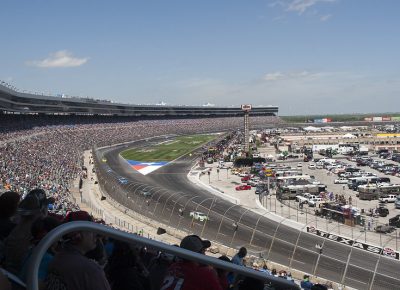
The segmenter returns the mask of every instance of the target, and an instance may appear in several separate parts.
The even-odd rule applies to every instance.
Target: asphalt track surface
[[[238,248],[245,245],[249,252],[277,263],[337,282],[358,289],[400,289],[399,275],[400,271],[400,262],[395,260],[325,239],[300,231],[266,218],[256,213],[217,197],[206,190],[193,184],[186,178],[190,169],[201,154],[200,150],[195,151],[145,176],[134,170],[119,156],[120,152],[132,147],[145,148],[166,140],[165,137],[99,150],[107,160],[107,164],[110,168],[108,181],[111,185],[115,195],[123,196],[122,202],[131,209],[151,219],[160,221],[173,227],[200,235],[205,238]],[[209,215],[209,220],[204,222],[196,221],[189,216],[189,211],[199,211]],[[116,180],[120,177],[125,177],[130,181],[126,184],[121,184]],[[315,248],[316,243],[324,244],[322,254]],[[152,196],[145,196],[142,192],[150,192]],[[235,221],[238,225],[237,231],[233,225]],[[184,210],[180,215],[179,209]],[[348,261],[350,266],[345,268]]]

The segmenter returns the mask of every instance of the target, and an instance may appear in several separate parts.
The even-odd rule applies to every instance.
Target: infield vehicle
[[[375,232],[380,233],[384,233],[384,234],[393,232],[395,229],[395,227],[394,226],[386,225],[377,225],[379,226],[375,227]]]
[[[400,195],[397,195],[395,203],[395,208],[398,209],[400,208]]]
[[[250,190],[252,188],[251,185],[244,184],[242,185],[237,186],[234,188],[238,191],[245,190]]]
[[[396,200],[396,195],[392,194],[387,194],[389,195],[383,195],[380,197],[379,198],[379,202],[388,203],[394,203]]]
[[[191,211],[189,215],[191,217],[195,220],[197,220],[201,222],[208,220],[209,220],[209,219],[205,213],[195,211]]]

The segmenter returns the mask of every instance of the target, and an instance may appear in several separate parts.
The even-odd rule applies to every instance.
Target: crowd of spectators
[[[89,231],[76,231],[65,235],[51,246],[42,258],[39,267],[39,288],[50,290],[85,290],[93,289],[102,290],[149,290],[164,289],[200,290],[213,289],[219,290],[236,289],[288,289],[286,288],[269,288],[263,281],[248,277],[233,274],[223,269],[216,268],[169,254],[162,253],[157,250],[111,239],[105,236],[101,236]],[[93,218],[86,211],[70,211],[64,216],[55,215],[48,212],[48,205],[52,200],[48,198],[43,189],[35,189],[28,192],[25,198],[20,201],[17,193],[9,191],[0,195],[0,209],[10,208],[1,212],[0,221],[0,231],[3,235],[0,241],[0,286],[2,290],[17,289],[27,280],[29,262],[33,251],[39,242],[53,229],[64,223],[79,221],[85,221],[94,222]],[[198,235],[189,235],[182,239],[178,247],[203,255],[211,245],[210,241],[201,239]],[[247,251],[242,247],[232,260],[225,256],[218,257],[221,260],[243,266]],[[18,279],[10,279],[14,286],[2,275],[2,268],[6,270],[7,275],[13,275]]]
[[[35,187],[46,189],[49,195],[55,198],[54,210],[65,212],[69,209],[77,209],[70,197],[70,189],[71,181],[78,177],[82,172],[82,154],[84,150],[90,149],[94,146],[103,146],[168,134],[188,134],[227,130],[240,127],[242,118],[185,119],[169,120],[147,120],[123,123],[109,123],[79,124],[79,117],[74,121],[74,117],[70,116],[71,120],[68,125],[34,127],[30,129],[20,128],[26,126],[26,122],[21,123],[18,118],[5,123],[9,124],[8,131],[3,128],[3,132],[0,131],[0,191],[11,190],[19,193],[24,197],[29,189]],[[259,125],[277,121],[274,117],[253,117],[252,122]],[[33,123],[41,124],[35,116]],[[0,114],[1,119],[9,116]]]

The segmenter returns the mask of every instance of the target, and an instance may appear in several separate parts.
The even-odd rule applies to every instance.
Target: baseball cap
[[[203,250],[210,247],[211,246],[211,242],[207,240],[202,240],[199,236],[195,235],[190,235],[183,238],[180,244],[180,247],[191,251],[200,253]]]
[[[41,204],[41,206],[46,206],[46,208],[48,204],[51,204],[55,202],[54,198],[50,197],[48,198],[46,195],[45,191],[42,189],[37,188],[32,190],[26,195],[36,195],[39,200]]]
[[[37,196],[28,194],[20,203],[17,210],[17,213],[23,216],[27,216],[34,215],[40,213],[41,209],[42,209],[41,204]]]

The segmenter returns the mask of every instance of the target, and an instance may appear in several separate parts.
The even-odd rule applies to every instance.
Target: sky
[[[1,34],[0,49],[0,79],[22,90],[49,94],[88,97],[132,104],[202,105],[233,106],[248,104],[255,106],[278,105],[280,115],[337,114],[383,112],[400,112],[400,0],[203,0],[199,1],[179,0],[125,0],[67,0],[1,0],[0,19]]]

